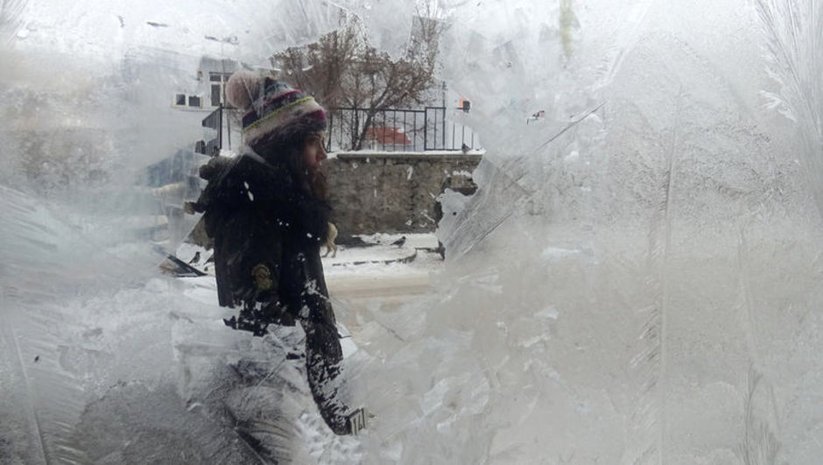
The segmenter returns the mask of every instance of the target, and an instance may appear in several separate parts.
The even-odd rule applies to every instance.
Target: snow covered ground
[[[354,353],[359,334],[353,335],[344,321],[350,322],[357,328],[365,313],[378,301],[384,310],[412,301],[415,297],[432,290],[431,279],[443,272],[444,262],[436,250],[438,245],[435,234],[413,234],[381,234],[358,236],[367,245],[355,247],[339,246],[336,257],[329,256],[323,258],[327,284],[341,324],[339,330],[344,337],[343,342],[344,353],[348,356]],[[206,272],[207,276],[177,278],[185,284],[183,293],[187,297],[207,305],[213,305],[217,302],[216,285],[212,267],[207,262],[211,252],[189,243],[183,243],[177,249],[176,257],[189,264],[197,253],[200,258],[192,266]]]
[[[443,260],[437,252],[438,242],[435,235],[419,233],[409,234],[382,234],[354,236],[364,245],[351,246],[339,245],[336,254],[327,253],[325,247],[321,249],[324,270],[328,280],[333,280],[338,277],[343,278],[354,276],[418,274],[422,272],[434,271],[442,268]],[[192,244],[182,243],[176,249],[176,257],[200,270],[213,275],[214,271],[208,262],[212,252]]]

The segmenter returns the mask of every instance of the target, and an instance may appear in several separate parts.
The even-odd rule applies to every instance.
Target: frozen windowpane
[[[342,0],[130,2],[33,0],[3,3],[0,13],[0,295],[0,456],[3,463],[256,463],[261,453],[278,464],[666,464],[818,465],[823,454],[823,230],[822,1],[648,0],[469,1]],[[206,239],[215,219],[187,213],[205,185],[199,169],[213,155],[238,156],[245,148],[243,110],[193,110],[222,103],[228,76],[243,68],[314,89],[327,110],[329,146],[371,154],[342,174],[329,176],[328,201],[356,217],[383,212],[412,230],[430,212],[414,203],[437,198],[437,235],[446,262],[426,262],[427,248],[404,236],[374,247],[339,251],[363,254],[348,266],[326,263],[334,310],[357,347],[342,363],[349,376],[339,390],[354,407],[365,406],[366,433],[337,438],[324,428],[305,377],[304,325],[274,327],[266,338],[253,338],[225,328],[212,277],[168,276],[213,265],[187,242],[198,234]],[[281,186],[256,186],[237,182],[238,198],[258,205]],[[478,169],[431,170],[445,161],[483,155]],[[382,93],[385,82],[426,84],[419,95]],[[392,265],[370,263],[378,247],[394,255]],[[324,162],[331,168],[355,155],[340,152]],[[339,60],[318,61],[317,55],[332,48]],[[434,75],[417,71],[434,56]]]

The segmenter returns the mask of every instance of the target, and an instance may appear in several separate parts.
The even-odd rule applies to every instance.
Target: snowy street
[[[433,290],[431,283],[444,269],[445,263],[434,250],[437,246],[437,239],[432,234],[416,234],[408,236],[403,248],[390,247],[377,250],[368,248],[360,249],[341,249],[337,259],[325,258],[326,278],[334,305],[346,309],[341,314],[350,330],[356,332],[357,322],[368,311],[390,312],[399,306],[409,303]],[[380,237],[381,242],[389,244],[404,236],[396,234]],[[399,255],[397,261],[391,262],[392,258]]]
[[[346,308],[345,318],[354,318],[373,305],[380,305],[382,311],[390,311],[400,305],[413,301],[416,296],[424,295],[432,290],[431,283],[432,276],[443,272],[444,263],[436,251],[438,239],[432,234],[380,234],[364,237],[366,246],[350,247],[339,245],[336,256],[323,257],[326,279],[334,304]],[[185,262],[190,262],[196,252],[203,256],[197,268],[213,274],[206,261],[211,252],[183,243],[175,255]],[[204,294],[201,298],[207,303],[212,296]],[[404,242],[402,246],[391,245],[402,238]]]

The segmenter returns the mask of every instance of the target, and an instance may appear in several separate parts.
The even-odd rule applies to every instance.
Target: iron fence
[[[371,150],[407,152],[428,151],[465,151],[475,149],[479,141],[471,128],[447,119],[447,107],[426,107],[422,109],[385,109],[373,111],[356,108],[334,108],[330,110],[327,133],[327,150],[331,152],[346,151]],[[226,108],[220,106],[202,121],[202,127],[215,130],[215,137],[207,141],[199,141],[195,151],[213,156],[219,153],[224,144],[223,135],[223,127],[228,116]]]
[[[471,128],[447,120],[447,107],[426,107],[422,109],[394,109],[370,110],[355,108],[334,108],[330,110],[327,146],[327,151],[353,151],[365,149],[385,151],[426,151],[441,150],[445,151],[474,149],[477,139]]]

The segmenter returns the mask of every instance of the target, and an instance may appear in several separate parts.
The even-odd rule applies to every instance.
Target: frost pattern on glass
[[[484,13],[495,18],[498,27],[455,26],[451,78],[478,101],[472,122],[483,134],[490,151],[474,175],[481,188],[471,201],[450,193],[445,204],[460,216],[440,224],[451,262],[440,300],[431,301],[424,325],[403,342],[430,347],[453,339],[463,345],[456,355],[441,357],[435,369],[426,365],[394,383],[407,387],[402,396],[448,399],[447,407],[416,419],[405,438],[385,437],[404,463],[446,463],[435,443],[453,452],[452,462],[472,463],[479,448],[486,463],[814,463],[819,410],[815,405],[820,364],[808,364],[821,344],[816,308],[820,220],[807,194],[792,127],[765,106],[760,91],[772,87],[761,46],[765,42],[755,10],[727,2],[588,4],[577,8],[571,55],[558,58],[540,39],[555,34],[551,8],[490,6]],[[524,123],[527,116],[541,109],[553,117],[539,125]],[[440,443],[435,436],[418,439],[420,430],[450,433]],[[471,430],[472,446],[448,448]],[[467,42],[474,54],[459,54]],[[438,450],[421,459],[421,449]],[[402,367],[409,355],[391,365]],[[478,408],[474,416],[462,409]],[[369,382],[384,378],[377,372]]]
[[[823,4],[811,0],[695,1],[445,1],[427,6],[449,25],[442,46],[442,75],[452,90],[473,101],[465,122],[480,134],[487,152],[473,177],[480,187],[472,198],[447,191],[438,236],[447,247],[447,265],[432,294],[394,312],[373,311],[358,331],[360,350],[345,361],[348,383],[340,389],[352,405],[365,405],[370,415],[364,436],[333,438],[314,409],[299,361],[300,331],[283,329],[261,341],[223,328],[224,311],[207,298],[213,290],[196,279],[166,280],[152,275],[160,259],[150,234],[163,210],[196,196],[197,185],[149,182],[145,166],[188,176],[202,161],[184,149],[202,136],[201,113],[186,115],[172,107],[174,94],[190,86],[201,57],[241,59],[253,67],[268,67],[271,52],[318,38],[347,15],[358,14],[375,44],[396,55],[410,31],[410,16],[428,8],[405,1],[206,1],[148,5],[89,1],[58,5],[53,2],[4,2],[0,14],[0,90],[0,162],[0,290],[0,463],[247,463],[269,459],[286,463],[519,464],[817,464],[823,451],[821,292],[821,66]],[[195,218],[175,225],[169,249],[190,229]]]

